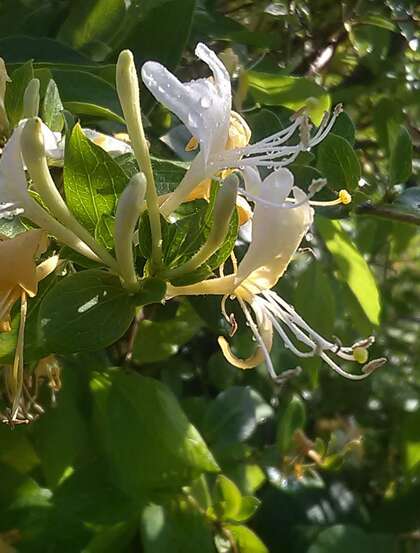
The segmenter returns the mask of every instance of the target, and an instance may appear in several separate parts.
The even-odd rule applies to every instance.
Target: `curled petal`
[[[263,310],[259,310],[253,306],[256,322],[253,319],[243,299],[240,297],[237,297],[249,325],[253,333],[258,345],[254,353],[246,359],[241,359],[233,354],[226,339],[222,336],[218,338],[219,345],[227,361],[233,365],[241,369],[248,369],[253,368],[264,362],[265,362],[272,377],[276,377],[270,358],[270,352],[272,347],[273,335],[273,329],[271,321],[265,314]]]
[[[227,340],[222,336],[218,337],[218,342],[223,354],[228,362],[234,366],[243,370],[248,369],[254,368],[263,362],[264,362],[265,358],[262,348],[258,346],[255,352],[249,357],[245,359],[242,359],[234,355],[231,350],[230,346]]]

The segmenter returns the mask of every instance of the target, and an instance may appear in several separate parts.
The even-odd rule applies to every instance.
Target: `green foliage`
[[[39,316],[39,328],[45,342],[45,350],[50,353],[71,353],[85,351],[97,351],[112,344],[126,332],[134,316],[135,299],[122,288],[118,278],[103,271],[93,269],[70,275],[61,281],[51,290],[44,297],[40,307]]]
[[[117,198],[128,182],[128,178],[120,167],[104,150],[87,139],[79,125],[75,125],[66,146],[64,180],[64,187],[67,204],[79,221],[91,232],[102,232],[96,228],[103,225],[102,219],[103,215],[112,215],[115,210]]]
[[[31,61],[28,61],[20,67],[14,70],[10,78],[12,81],[8,83],[4,100],[6,111],[8,116],[9,122],[12,127],[16,126],[18,122],[22,119],[23,113],[23,95],[28,84],[34,76],[33,66]]]
[[[200,435],[187,419],[175,398],[166,387],[154,379],[144,377],[132,372],[114,371],[93,375],[91,386],[95,399],[94,417],[96,430],[105,453],[113,482],[128,495],[138,500],[150,497],[155,492],[164,490],[173,491],[177,490],[205,471],[214,472],[218,470],[218,466]]]
[[[333,257],[341,277],[347,284],[353,293],[371,323],[375,325],[379,324],[379,318],[381,309],[379,292],[373,275],[368,265],[341,226],[339,222],[333,222],[323,218],[318,220],[317,226],[326,245]]]
[[[0,10],[0,50],[9,74],[4,103],[11,128],[3,130],[2,147],[23,115],[23,93],[32,77],[40,79],[40,117],[52,131],[66,133],[64,170],[56,159],[49,169],[72,214],[113,256],[117,199],[140,167],[132,154],[112,156],[87,139],[82,129],[89,126],[109,135],[127,131],[115,87],[115,63],[122,48],[132,49],[138,70],[147,59],[162,62],[182,81],[209,77],[209,70],[193,56],[197,41],[204,41],[222,58],[232,77],[233,109],[242,115],[252,130],[251,145],[287,127],[295,110],[306,108],[314,128],[337,103],[345,105],[327,138],[309,151],[302,151],[289,167],[299,187],[307,191],[314,179],[327,178],[327,187],[313,199],[331,201],[343,187],[352,193],[351,205],[315,209],[315,223],[301,245],[314,256],[296,254],[275,289],[315,331],[336,344],[330,354],[350,373],[356,364],[338,358],[339,349],[375,332],[371,358],[386,356],[391,361],[364,383],[347,382],[330,373],[319,357],[297,358],[275,333],[271,357],[281,382],[269,380],[264,366],[242,372],[228,363],[217,346],[218,335],[228,337],[234,354],[245,359],[257,348],[237,302],[226,299],[227,321],[221,313],[221,295],[170,299],[166,275],[192,258],[209,236],[218,184],[212,183],[210,200],[200,199],[183,204],[169,220],[162,218],[164,266],[152,267],[149,213],[142,213],[131,245],[139,284],[128,292],[121,277],[50,238],[50,247],[41,260],[59,251],[61,264],[55,274],[40,282],[36,297],[29,297],[23,355],[26,411],[11,429],[8,394],[2,384],[0,440],[0,551],[78,553],[169,553],[280,553],[415,552],[419,523],[420,426],[419,413],[419,261],[420,187],[418,181],[418,15],[415,1],[368,2],[204,0],[85,0],[4,0]],[[191,136],[176,117],[154,101],[140,81],[142,112],[158,194],[171,194],[180,183],[195,152],[183,152]],[[225,274],[233,272],[232,250],[240,261],[248,245],[234,212],[224,244],[199,269],[172,280],[171,285],[185,285],[216,277],[223,262]],[[15,358],[21,314],[18,300],[11,312],[11,332],[0,332],[0,377],[4,383]],[[0,220],[0,234],[10,237],[32,226],[24,216]],[[58,366],[41,369],[38,360],[56,353]],[[282,319],[278,322],[294,342],[293,333]],[[295,343],[305,355],[311,347]],[[296,144],[298,132],[284,146]]]
[[[335,190],[346,189],[353,191],[358,185],[361,174],[360,164],[351,146],[346,139],[331,133],[322,143],[318,150],[318,167],[327,180],[330,187]]]
[[[254,71],[248,73],[247,78],[253,95],[256,101],[265,105],[284,106],[296,111],[304,106],[306,106],[312,119],[316,125],[319,125],[323,116],[324,112],[330,109],[331,103],[329,95],[320,87],[311,80],[286,76],[280,76],[273,74],[259,73]]]

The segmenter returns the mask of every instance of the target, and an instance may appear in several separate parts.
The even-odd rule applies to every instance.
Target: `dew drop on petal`
[[[203,96],[200,100],[200,105],[205,109],[209,108],[211,105],[212,104],[211,99],[205,96]]]

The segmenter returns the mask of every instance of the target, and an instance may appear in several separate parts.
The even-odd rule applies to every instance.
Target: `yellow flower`
[[[23,354],[24,332],[27,310],[27,296],[34,297],[38,290],[38,283],[56,268],[58,260],[58,256],[53,256],[38,265],[36,263],[36,258],[46,251],[48,244],[47,232],[37,229],[22,232],[13,238],[0,236],[0,331],[7,332],[11,330],[11,311],[15,303],[20,299],[21,303],[19,327],[15,355],[13,365],[6,370],[6,390],[12,405],[12,421],[16,414],[21,394],[23,381]]]

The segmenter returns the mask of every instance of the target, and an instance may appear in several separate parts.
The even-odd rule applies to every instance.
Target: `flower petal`
[[[142,78],[145,84],[158,101],[164,105],[180,119],[194,136],[198,138],[206,160],[211,154],[224,149],[228,136],[231,106],[231,88],[229,75],[223,64],[215,54],[203,44],[197,44],[196,55],[209,66],[213,74],[213,79],[200,79],[182,83],[162,65],[156,62],[146,62],[142,69]]]
[[[31,296],[35,295],[37,291],[38,281],[36,270],[35,258],[45,251],[48,244],[47,232],[37,229],[27,231],[23,232],[11,239],[4,240],[0,242],[0,265],[2,269],[0,273],[0,291],[3,292],[18,286]]]
[[[252,232],[252,240],[247,252],[239,266],[237,278],[238,283],[255,292],[270,289],[283,274],[312,222],[313,210],[305,200],[306,196],[303,191],[294,189],[297,199],[305,203],[297,207],[284,203],[293,186],[293,174],[286,169],[281,169],[270,174],[261,185],[259,197],[263,200],[273,203],[273,206],[257,202],[254,212]]]

